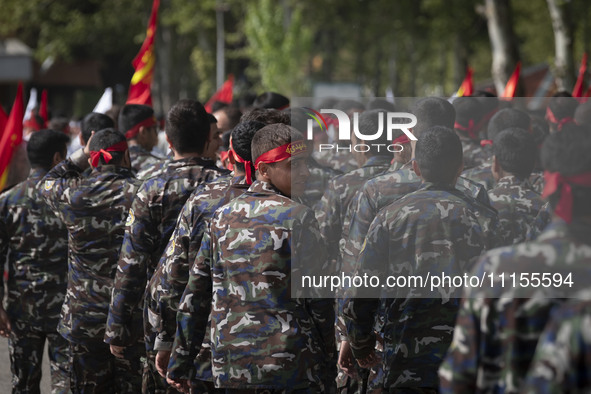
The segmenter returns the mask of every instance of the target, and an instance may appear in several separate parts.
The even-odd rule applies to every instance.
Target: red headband
[[[245,178],[248,185],[250,185],[253,183],[252,178],[252,162],[244,159],[240,156],[237,153],[233,147],[232,140],[231,136],[230,138],[230,144],[229,142],[230,151],[233,155],[236,162],[244,164],[245,170]]]
[[[454,123],[454,128],[462,131],[466,131],[471,139],[477,139],[476,131],[478,131],[487,121],[491,119],[493,115],[497,112],[496,108],[485,114],[475,125],[474,119],[470,119],[467,128],[461,124],[457,122]]]
[[[402,134],[402,135],[393,140],[392,142],[393,146],[394,144],[398,144],[402,145],[410,142],[411,141],[407,135],[406,134]]]
[[[126,131],[125,135],[128,140],[131,139],[135,138],[138,133],[139,133],[139,129],[142,127],[150,127],[157,124],[157,119],[153,116],[144,120],[133,126],[133,127]]]
[[[542,196],[545,198],[560,190],[560,199],[554,210],[556,214],[568,223],[572,222],[572,207],[573,203],[572,190],[572,185],[591,187],[591,173],[586,173],[570,176],[564,176],[557,172],[551,172],[545,171],[544,174],[545,185]]]
[[[303,140],[299,140],[291,143],[285,144],[279,147],[273,149],[261,155],[256,159],[254,168],[258,170],[259,163],[274,163],[282,161],[287,159],[292,156],[297,155],[303,153],[307,150],[305,142]]]
[[[483,139],[485,140],[481,140],[480,143],[481,147],[484,147],[488,145],[493,145],[493,140],[487,139]]]
[[[224,151],[220,152],[220,159],[221,161],[228,170],[233,171],[233,168],[232,163],[229,162],[229,160],[226,164],[226,160],[228,160],[229,155],[231,151],[232,150],[227,150],[229,151]]]
[[[557,130],[561,131],[564,125],[568,123],[573,123],[576,121],[571,117],[566,117],[559,120],[558,120],[549,106],[546,109],[546,119],[550,122],[557,125]]]
[[[115,144],[105,149],[101,149],[98,151],[90,151],[91,163],[93,167],[98,167],[100,157],[102,156],[105,162],[105,163],[109,163],[113,156],[109,152],[123,152],[128,149],[128,145],[126,141],[122,141]]]

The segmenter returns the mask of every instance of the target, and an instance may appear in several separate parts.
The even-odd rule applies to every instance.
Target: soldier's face
[[[272,184],[283,194],[289,197],[296,197],[302,195],[304,191],[306,181],[309,175],[305,153],[282,161],[268,167],[267,176]]]
[[[209,141],[206,144],[203,155],[205,157],[215,160],[217,151],[222,144],[221,133],[216,124],[212,123],[210,127]]]

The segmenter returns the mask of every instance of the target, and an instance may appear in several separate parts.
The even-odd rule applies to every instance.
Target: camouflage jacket
[[[321,233],[328,249],[328,257],[332,259],[336,259],[340,261],[339,243],[343,234],[343,229],[350,202],[360,187],[369,179],[388,170],[392,157],[384,156],[373,156],[360,168],[352,171],[338,177],[329,182],[328,187],[321,200],[315,208],[316,215],[320,228]]]
[[[528,371],[540,336],[546,324],[551,309],[562,301],[576,287],[562,286],[538,286],[533,288],[515,287],[510,280],[510,275],[515,274],[519,280],[523,273],[527,279],[532,278],[531,273],[549,274],[551,279],[558,273],[565,280],[570,272],[576,286],[588,287],[588,281],[575,282],[580,272],[588,272],[591,255],[591,225],[574,221],[569,225],[557,218],[535,241],[488,251],[477,264],[473,275],[493,275],[495,279],[494,287],[466,287],[458,316],[451,346],[440,369],[440,389],[442,393],[473,392],[494,392],[517,393]],[[503,273],[504,283],[499,279]]]
[[[584,300],[571,300],[561,307],[552,311],[550,320],[540,337],[535,355],[521,392],[526,393],[544,393],[589,392],[591,388],[591,336],[589,335],[591,315],[591,302],[587,293]]]
[[[486,162],[475,167],[469,169],[462,172],[462,177],[466,178],[474,182],[481,184],[487,191],[493,189],[496,183],[491,170],[492,164],[492,160],[487,160]]]
[[[167,158],[167,159],[160,160],[143,167],[142,170],[137,173],[136,177],[143,181],[155,177],[162,175],[165,171],[167,166],[172,160]]]
[[[328,187],[329,182],[334,178],[342,173],[331,168],[322,166],[310,156],[307,161],[307,163],[310,174],[307,179],[304,193],[301,199],[304,204],[312,208],[318,204]]]
[[[540,209],[538,213],[530,227],[529,231],[526,238],[527,241],[535,240],[544,230],[549,223],[551,222],[552,218],[552,210],[550,202],[546,202]]]
[[[147,284],[153,274],[173,231],[180,212],[185,202],[197,186],[214,179],[224,172],[216,167],[214,161],[193,157],[171,161],[161,175],[144,181],[137,193],[130,208],[114,284],[105,337],[106,342],[113,345],[124,346],[132,344],[136,338],[132,338],[130,330],[133,324],[133,311],[138,307],[143,308],[143,301]]]
[[[462,144],[463,150],[464,168],[468,169],[479,166],[489,160],[492,156],[492,150],[490,146],[481,147],[479,140],[475,140],[467,138],[460,137]]]
[[[346,241],[342,253],[343,261],[342,270],[352,274],[360,251],[369,227],[379,210],[407,194],[418,190],[421,186],[421,180],[412,169],[409,163],[396,172],[388,172],[374,178],[365,183],[356,196],[350,207],[352,211],[350,216],[351,218]],[[456,181],[456,189],[462,191],[472,203],[478,215],[481,225],[488,235],[487,250],[502,244],[496,234],[498,227],[498,217],[496,212],[489,204],[488,195],[482,186],[461,177]]]
[[[137,174],[144,170],[148,168],[153,164],[157,163],[163,159],[155,155],[136,144],[129,146],[129,152],[131,161],[131,165],[133,173]]]
[[[311,387],[321,388],[322,375],[333,369],[332,380],[336,375],[336,369],[325,361],[332,359],[335,351],[333,302],[329,299],[305,299],[292,296],[298,279],[291,276],[296,268],[294,261],[304,261],[320,269],[326,263],[320,247],[321,239],[313,211],[280,194],[268,183],[257,181],[243,194],[216,211],[205,234],[179,308],[177,331],[167,374],[174,379],[189,377],[191,365],[204,337],[208,316],[211,309],[211,338],[212,366],[216,387],[295,389]]]
[[[342,173],[346,173],[354,170],[360,167],[356,161],[352,152],[340,151],[336,152],[330,151],[323,151],[321,152],[313,152],[312,157],[321,165],[327,167]]]
[[[527,234],[531,229],[532,223],[540,210],[544,203],[540,194],[533,190],[528,180],[523,181],[512,175],[501,178],[493,189],[488,192],[492,206],[497,210],[499,217],[501,236],[505,245],[512,245],[525,241]]]
[[[425,183],[420,189],[398,200],[380,211],[370,227],[363,249],[359,257],[358,275],[374,275],[384,279],[387,275],[407,277],[417,275],[427,279],[429,275],[461,275],[468,272],[475,260],[485,249],[487,241],[476,214],[463,193],[452,187]],[[396,287],[376,289],[362,288],[353,288],[352,293],[356,298],[350,298],[343,308],[348,335],[355,358],[364,358],[374,349],[376,338],[374,326],[380,300],[375,297],[374,291],[386,299],[386,320],[383,327],[384,343],[384,388],[427,387],[436,388],[438,384],[437,370],[450,343],[459,303],[460,288],[442,286],[430,291],[428,286],[417,286],[410,288]]]
[[[60,312],[66,291],[68,266],[67,259],[68,252],[67,229],[63,223],[45,202],[39,189],[38,182],[47,173],[41,168],[32,169],[28,179],[0,195],[0,255],[7,264],[8,272],[6,285],[7,297],[5,298],[4,280],[0,277],[0,302],[4,298],[4,306],[10,319],[24,321],[29,325],[47,332],[54,331],[57,326]]]
[[[176,328],[176,317],[179,302],[188,280],[190,267],[195,260],[207,224],[217,209],[245,192],[249,186],[245,181],[243,176],[225,175],[211,182],[204,184],[197,188],[184,205],[173,233],[163,254],[149,285],[150,301],[150,314],[155,322],[158,333],[155,346],[155,350],[171,350]]]
[[[129,169],[120,166],[104,165],[94,169],[87,178],[79,177],[87,157],[79,150],[68,159],[54,167],[43,179],[43,195],[48,203],[66,225],[69,239],[69,262],[68,285],[58,330],[66,339],[75,342],[91,339],[95,340],[103,337],[120,248],[123,241],[126,219],[134,196],[139,186],[139,182]]]

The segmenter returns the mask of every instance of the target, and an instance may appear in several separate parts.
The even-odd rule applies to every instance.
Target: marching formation
[[[8,337],[14,393],[39,392],[43,348],[48,345],[53,393],[311,393],[564,392],[591,389],[591,292],[588,287],[591,270],[591,106],[562,92],[549,99],[545,115],[528,111],[518,103],[478,93],[450,101],[435,97],[417,98],[404,107],[385,101],[332,100],[319,106],[344,112],[355,125],[348,148],[338,145],[339,120],[326,112],[318,118],[303,107],[289,107],[287,97],[267,92],[246,108],[218,103],[210,115],[199,101],[182,99],[169,109],[162,132],[150,106],[128,103],[114,116],[91,112],[84,119],[74,142],[62,131],[36,128],[25,143],[30,176],[0,193],[0,252],[7,265],[0,286],[0,335]],[[403,113],[417,117],[408,134],[402,129],[384,133],[384,123],[404,125]],[[455,278],[477,278],[457,285]],[[346,277],[337,287],[325,285]]]

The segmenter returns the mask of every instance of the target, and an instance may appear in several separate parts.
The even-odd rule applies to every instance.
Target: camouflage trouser
[[[46,339],[48,344],[48,354],[50,362],[52,394],[68,393],[69,381],[69,344],[57,331],[49,332],[35,328],[24,322],[12,321],[13,332],[9,340],[9,349],[11,365],[13,393],[39,393],[39,386],[41,378],[41,365]]]
[[[136,394],[141,392],[142,368],[145,351],[143,344],[125,347],[124,358],[120,359],[112,355],[108,344],[97,340],[90,340],[83,343],[70,343],[72,368],[71,379],[71,389],[74,394],[117,393],[131,393]]]

